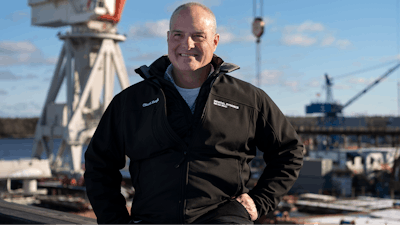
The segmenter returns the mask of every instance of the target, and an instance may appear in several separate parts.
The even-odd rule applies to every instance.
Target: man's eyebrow
[[[184,33],[180,30],[173,30],[170,32],[180,33]]]

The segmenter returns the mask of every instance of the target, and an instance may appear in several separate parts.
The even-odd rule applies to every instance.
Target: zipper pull
[[[184,150],[183,155],[184,155],[180,161],[178,161],[180,162],[176,164],[175,167],[175,168],[179,168],[181,164],[182,164],[186,157],[187,152],[185,151]]]

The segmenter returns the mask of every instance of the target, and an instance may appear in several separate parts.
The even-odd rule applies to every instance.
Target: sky
[[[334,0],[330,1],[308,0],[297,1],[263,0],[262,17],[266,24],[259,46],[261,53],[261,83],[259,87],[269,95],[286,116],[313,116],[305,114],[305,106],[311,103],[326,101],[326,88],[324,74],[328,74],[333,80],[332,93],[334,101],[340,104],[344,104],[391,68],[395,66],[399,59],[399,0],[356,0],[350,1]],[[27,0],[3,1],[0,10],[0,117],[36,117],[40,115],[63,43],[57,36],[57,32],[65,33],[70,27],[47,28],[31,25],[31,11]],[[151,64],[154,60],[167,53],[166,34],[169,28],[169,18],[176,7],[189,1],[150,0],[146,1],[127,0],[118,28],[118,32],[127,36],[127,41],[120,43],[131,85],[142,80],[133,70],[138,67]],[[215,53],[225,61],[239,65],[241,69],[229,74],[256,86],[256,40],[251,31],[251,24],[254,18],[253,0],[197,0],[213,10],[217,20],[217,31],[220,35],[220,42]],[[372,89],[344,109],[343,116],[395,116],[399,115],[398,104],[398,83],[400,79],[400,69],[398,69]],[[65,87],[56,100],[60,103],[65,102]],[[256,16],[261,16],[261,8],[258,4]]]

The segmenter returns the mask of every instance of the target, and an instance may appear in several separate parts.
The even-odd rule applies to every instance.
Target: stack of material
[[[332,170],[332,160],[328,159],[317,159],[305,158],[304,161],[303,167],[300,172],[299,178],[294,185],[291,190],[291,192],[296,193],[320,193],[323,189],[330,188],[325,186],[327,186],[329,182],[326,182],[330,179],[329,175]]]

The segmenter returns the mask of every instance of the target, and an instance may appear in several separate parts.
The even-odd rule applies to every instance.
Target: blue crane
[[[393,67],[360,92],[348,101],[343,105],[338,104],[333,101],[332,90],[333,81],[326,73],[325,76],[327,91],[327,99],[325,103],[312,103],[306,106],[306,114],[319,113],[325,113],[325,121],[324,125],[331,126],[339,125],[340,121],[337,120],[339,114],[341,114],[344,108],[348,106],[358,99],[372,88],[377,85],[380,81],[388,76],[396,70],[400,65],[399,63]]]

